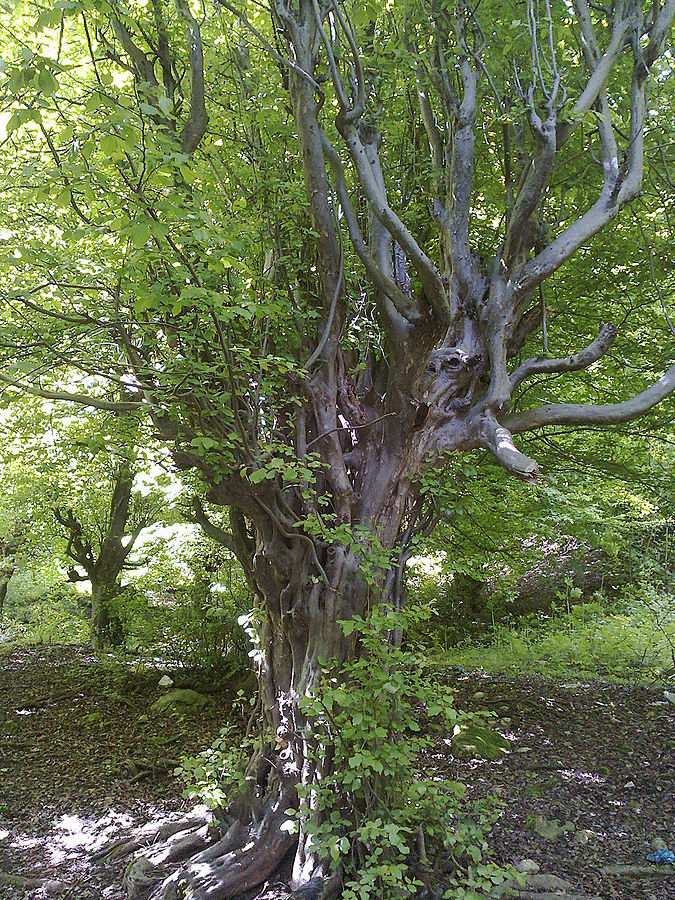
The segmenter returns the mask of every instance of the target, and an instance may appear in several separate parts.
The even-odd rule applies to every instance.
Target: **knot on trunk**
[[[420,405],[417,418],[423,415],[425,420],[430,409],[434,408],[447,414],[469,406],[471,389],[479,372],[481,356],[471,356],[460,347],[435,349],[430,355],[427,365],[420,379],[417,395]],[[424,421],[415,423],[421,425]]]

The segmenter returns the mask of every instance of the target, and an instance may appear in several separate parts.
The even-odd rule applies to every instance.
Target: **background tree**
[[[76,419],[60,427],[51,458],[57,471],[58,503],[53,510],[56,520],[66,533],[67,541],[64,553],[70,563],[69,578],[72,582],[90,581],[91,587],[91,632],[94,645],[121,644],[124,637],[123,624],[115,607],[115,600],[121,592],[123,574],[138,567],[140,560],[132,555],[141,532],[159,518],[160,494],[155,486],[144,489],[134,480],[148,469],[150,450],[138,416],[134,414],[97,421],[93,430],[91,417]],[[71,471],[63,471],[66,454],[70,460]]]
[[[115,474],[108,513],[102,525],[97,548],[86,537],[83,526],[71,508],[65,511],[55,506],[54,513],[57,521],[68,533],[68,541],[65,552],[70,559],[83,569],[85,574],[80,574],[74,566],[69,571],[70,581],[89,581],[91,585],[91,629],[94,646],[101,647],[107,644],[119,645],[124,637],[121,621],[113,610],[114,599],[121,591],[120,578],[124,570],[135,564],[128,559],[143,528],[151,524],[153,515],[147,510],[135,516],[135,521],[130,529],[131,507],[134,472],[122,462]]]
[[[225,898],[266,879],[296,845],[293,879],[297,886],[327,875],[311,838],[322,811],[310,808],[296,837],[278,829],[301,784],[310,792],[331,767],[328,750],[320,765],[309,760],[301,698],[311,694],[327,658],[342,662],[359,654],[358,634],[339,625],[379,603],[401,604],[403,570],[416,536],[433,526],[435,475],[450,454],[485,449],[509,472],[532,482],[539,467],[512,439],[553,426],[602,427],[634,420],[675,389],[675,367],[649,384],[668,360],[666,307],[656,298],[632,320],[636,329],[650,317],[654,349],[631,378],[621,374],[630,341],[607,363],[618,329],[606,321],[624,302],[586,285],[569,308],[561,266],[584,246],[615,251],[617,242],[590,243],[640,196],[645,172],[666,190],[672,150],[655,115],[673,107],[666,45],[675,6],[624,0],[605,10],[587,5],[396,3],[345,4],[336,0],[276,0],[270,5],[220,3],[219,12],[198,21],[187,4],[44,10],[39,21],[53,37],[41,44],[30,38],[23,8],[16,15],[24,46],[10,43],[5,88],[12,102],[3,203],[14,235],[3,260],[8,270],[2,381],[11,388],[110,410],[146,409],[180,467],[197,467],[208,486],[208,503],[232,507],[247,533],[235,546],[263,608],[260,680],[266,742],[252,763],[228,836],[183,875],[194,891]],[[554,396],[548,377],[581,371],[594,373]],[[664,203],[638,222],[655,215],[659,234],[668,226]],[[643,268],[655,259],[647,235]]]

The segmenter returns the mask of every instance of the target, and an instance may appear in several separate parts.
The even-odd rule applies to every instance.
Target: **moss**
[[[458,756],[473,757],[491,761],[497,759],[504,754],[509,752],[511,748],[510,742],[495,730],[487,726],[474,723],[469,723],[452,738],[452,749]]]

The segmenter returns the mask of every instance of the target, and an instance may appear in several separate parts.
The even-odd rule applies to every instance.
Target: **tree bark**
[[[4,605],[8,590],[9,583],[14,572],[13,568],[11,571],[3,570],[0,574],[0,620],[2,620],[4,609]]]
[[[113,605],[115,596],[120,592],[120,586],[115,577],[110,580],[92,580],[91,607],[90,625],[92,646],[97,649],[101,649],[107,646],[116,647],[121,646],[124,641],[124,633],[123,624],[119,616],[115,613]]]

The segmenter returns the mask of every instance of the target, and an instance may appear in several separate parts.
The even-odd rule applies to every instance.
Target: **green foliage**
[[[107,608],[112,619],[119,623],[122,633],[125,637],[127,648],[137,648],[138,644],[137,635],[144,630],[150,617],[149,603],[146,593],[131,582],[123,586],[107,603]]]
[[[241,741],[241,732],[234,726],[230,724],[222,728],[218,739],[206,750],[194,757],[183,757],[174,774],[181,779],[184,785],[182,796],[190,800],[197,799],[212,809],[224,808],[234,794],[246,788],[245,765],[248,751],[255,749],[250,741]]]
[[[388,609],[374,610],[367,619],[357,617],[341,623],[344,634],[356,636],[362,651],[360,657],[340,665],[326,661],[326,674],[299,706],[308,720],[309,761],[319,775],[310,786],[298,785],[299,808],[289,812],[288,829],[296,828],[299,821],[317,852],[333,868],[341,865],[345,881],[343,899],[348,900],[414,895],[429,873],[419,851],[430,860],[450,850],[457,864],[457,888],[464,879],[462,868],[471,866],[477,883],[499,883],[504,874],[483,860],[487,850],[485,816],[472,824],[462,806],[465,787],[457,782],[438,780],[425,773],[423,757],[440,735],[459,727],[469,718],[454,709],[451,690],[432,675],[428,664],[417,651],[397,648],[394,636],[403,631],[412,635],[429,611],[416,607],[397,614]],[[477,875],[476,864],[484,867]],[[471,896],[450,893],[446,896]]]
[[[599,594],[595,601],[574,606],[553,617],[533,616],[516,626],[496,625],[491,643],[483,645],[468,641],[438,658],[450,663],[495,672],[536,672],[541,675],[591,679],[601,676],[620,679],[639,680],[662,677],[675,669],[675,596],[670,591],[644,584],[624,589],[621,599],[612,601]]]
[[[214,676],[243,670],[247,663],[247,645],[246,636],[238,620],[250,607],[250,597],[242,584],[214,591],[212,583],[198,581],[187,587],[179,600],[172,617],[171,626],[173,632],[168,649],[173,659],[181,665],[202,670]]]
[[[137,609],[139,616],[130,621],[130,649],[156,653],[177,665],[202,671],[213,677],[220,677],[243,671],[248,667],[248,640],[239,619],[251,610],[252,601],[242,571],[231,555],[208,539],[186,535],[174,545],[162,539],[149,545],[153,565],[134,582],[136,592],[140,591],[144,599]]]
[[[19,642],[58,644],[86,642],[89,636],[87,598],[68,582],[56,582],[42,589],[36,594],[24,594],[13,601],[11,609],[10,638]]]

